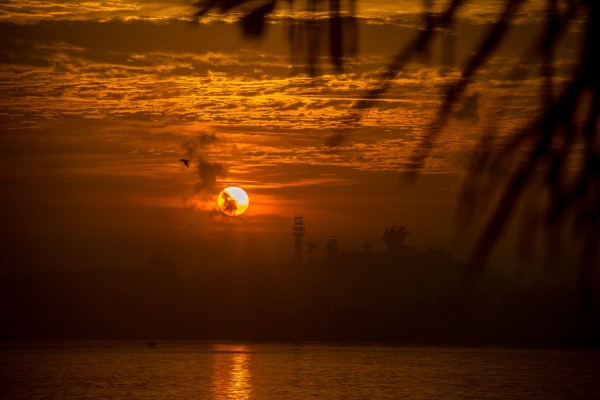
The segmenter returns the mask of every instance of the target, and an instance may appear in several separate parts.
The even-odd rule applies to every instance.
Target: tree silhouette
[[[526,124],[504,137],[498,137],[493,130],[481,134],[480,145],[476,148],[460,198],[460,212],[466,223],[479,219],[480,213],[486,219],[469,261],[465,281],[467,288],[472,287],[486,266],[491,252],[511,221],[516,219],[528,196],[538,196],[540,204],[524,213],[533,223],[521,223],[524,238],[532,238],[539,234],[552,234],[570,226],[582,243],[579,270],[579,291],[583,308],[592,309],[593,271],[597,263],[597,250],[600,244],[600,141],[598,137],[598,117],[600,106],[599,58],[594,55],[600,32],[600,3],[592,0],[547,0],[540,34],[522,39],[529,43],[529,50],[519,62],[526,67],[513,71],[512,79],[524,78],[523,71],[538,71],[543,81],[540,112],[534,113]],[[468,5],[476,4],[475,0],[449,0],[443,12],[432,13],[433,0],[423,0],[423,26],[412,40],[399,49],[373,86],[351,108],[341,122],[341,128],[325,140],[328,146],[339,146],[356,132],[364,113],[394,84],[394,80],[407,65],[428,55],[438,32],[452,32],[459,12]],[[462,68],[459,78],[447,88],[437,112],[406,168],[408,181],[412,181],[423,168],[427,159],[451,117],[455,106],[506,38],[520,9],[527,0],[504,0],[499,14]],[[338,0],[321,1],[307,0],[309,14],[327,9],[329,16],[319,21],[329,24],[329,58],[337,69],[341,69],[344,54],[353,54],[356,50],[357,27],[353,16],[355,1],[344,2],[349,20],[341,17],[342,2]],[[247,0],[206,0],[197,2],[198,18],[213,8],[223,12],[246,7],[240,22],[247,35],[257,37],[263,32],[267,17],[281,2],[291,7],[300,0],[272,0],[264,3]],[[566,82],[554,82],[554,69],[558,64],[557,47],[570,30],[582,30],[584,39],[581,50],[575,57],[576,65]],[[307,47],[309,72],[314,76],[320,36],[325,36],[316,21],[309,19],[305,24],[308,34]],[[291,22],[289,41],[292,52],[298,51],[293,32],[296,22]]]
[[[384,233],[381,237],[381,240],[385,243],[388,248],[390,252],[397,252],[402,246],[407,236],[412,233],[404,226],[391,226],[393,227],[386,228]]]

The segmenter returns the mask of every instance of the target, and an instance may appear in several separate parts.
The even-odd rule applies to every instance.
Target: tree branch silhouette
[[[482,133],[468,173],[468,178],[460,193],[460,211],[464,221],[471,222],[477,212],[489,211],[489,215],[474,246],[465,276],[467,290],[472,287],[485,268],[492,251],[521,207],[527,194],[535,192],[545,198],[547,204],[536,210],[540,227],[548,231],[569,225],[583,240],[579,272],[579,287],[582,308],[592,309],[593,274],[600,242],[600,143],[598,139],[598,117],[600,102],[599,67],[594,47],[600,38],[600,3],[590,0],[547,0],[542,32],[536,37],[530,37],[529,49],[521,57],[521,63],[530,67],[514,69],[509,78],[522,80],[536,62],[540,62],[541,89],[540,112],[532,117],[526,125],[504,137],[497,135],[494,129]],[[324,141],[329,146],[340,146],[353,135],[365,112],[390,89],[399,73],[409,64],[430,51],[436,32],[451,30],[461,8],[475,2],[468,0],[451,0],[439,15],[432,12],[432,1],[424,0],[423,26],[413,39],[400,49],[377,79],[377,83],[352,105],[347,115],[342,120],[338,131]],[[527,0],[504,0],[502,10],[463,67],[459,78],[446,89],[436,114],[406,167],[411,179],[422,170],[426,160],[447,125],[456,104],[465,94],[466,90],[506,38],[520,9]],[[246,7],[247,11],[241,21],[245,34],[255,37],[261,35],[267,17],[282,0],[261,1],[241,0],[207,0],[198,2],[198,18],[212,9],[228,12],[235,8]],[[329,4],[329,57],[337,71],[343,68],[345,38],[356,40],[356,27],[346,30],[340,11],[340,0],[322,2],[307,0],[309,12],[317,12],[319,2]],[[557,44],[581,21],[585,38],[576,62],[577,66],[559,93],[554,79]],[[311,25],[312,39],[308,41],[309,73],[314,76],[320,31]],[[525,237],[536,232],[537,226],[525,226]],[[480,201],[483,196],[493,200],[491,207]],[[354,13],[354,1],[348,1],[350,13]],[[290,34],[290,48],[294,47],[293,34]],[[297,0],[285,0],[290,7]]]

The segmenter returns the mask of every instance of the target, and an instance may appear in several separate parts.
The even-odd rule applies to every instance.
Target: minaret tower
[[[303,219],[302,215],[296,215],[295,217],[294,224],[292,228],[292,233],[295,238],[295,248],[294,263],[298,264],[302,264],[302,239],[305,234],[305,228],[303,223]]]

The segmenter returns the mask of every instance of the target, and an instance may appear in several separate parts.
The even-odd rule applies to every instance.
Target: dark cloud
[[[186,153],[189,158],[194,158],[197,154],[197,152],[200,152],[210,146],[217,143],[219,141],[217,137],[213,134],[206,133],[202,133],[197,136],[193,139],[183,143],[182,146]]]
[[[224,163],[212,162],[201,156],[197,158],[196,172],[199,179],[195,186],[196,193],[210,193],[214,192],[216,188],[217,178],[226,177],[228,172],[228,170]]]
[[[182,147],[187,157],[192,160],[193,168],[198,180],[195,186],[196,193],[215,193],[217,186],[217,179],[228,176],[228,167],[223,163],[212,161],[210,160],[208,152],[211,146],[219,142],[219,140],[213,133],[201,133],[193,139],[183,143]]]
[[[237,203],[235,199],[225,191],[224,190],[223,197],[224,199],[222,207],[223,211],[230,214],[234,214],[237,210]]]

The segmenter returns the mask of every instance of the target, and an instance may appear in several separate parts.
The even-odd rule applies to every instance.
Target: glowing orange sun
[[[249,198],[247,194],[243,189],[233,186],[235,187],[228,187],[222,190],[217,199],[217,207],[225,214],[231,216],[237,216],[243,214],[249,206]]]

